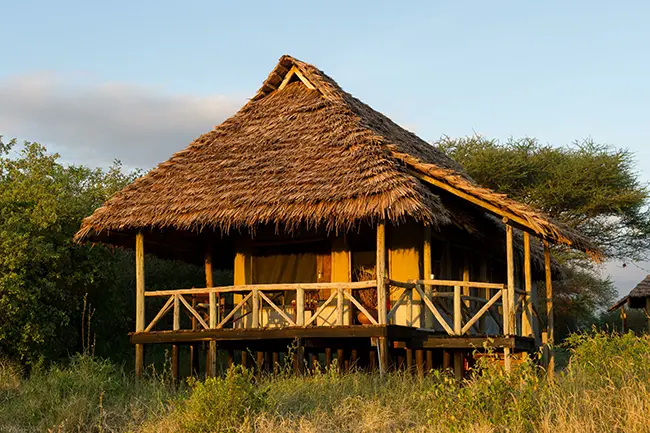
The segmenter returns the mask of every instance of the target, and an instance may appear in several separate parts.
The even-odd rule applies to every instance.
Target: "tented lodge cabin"
[[[460,376],[475,350],[489,347],[501,355],[506,370],[520,353],[536,351],[542,341],[542,328],[552,329],[551,281],[553,273],[548,243],[561,244],[599,255],[588,240],[533,209],[476,184],[455,161],[341,89],[336,82],[315,67],[284,55],[254,97],[236,114],[115,195],[84,221],[76,239],[136,249],[136,328],[130,337],[136,348],[136,374],[143,373],[145,344],[171,344],[175,375],[178,371],[178,346],[189,345],[195,366],[200,345],[207,350],[206,374],[215,375],[228,363],[245,362],[270,370],[291,353],[297,371],[335,361],[341,366],[380,370],[411,368],[415,371],[452,367]],[[145,253],[204,265],[205,287],[161,291],[148,286],[144,278]],[[214,287],[213,269],[232,269],[234,277],[231,285]],[[162,316],[173,315],[172,329],[162,329]],[[533,281],[547,281],[539,297]],[[541,323],[539,312],[548,310],[548,323]],[[160,306],[146,315],[145,303]]]

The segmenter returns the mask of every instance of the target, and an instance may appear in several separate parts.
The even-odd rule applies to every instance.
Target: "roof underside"
[[[541,236],[598,254],[597,250],[584,238],[524,205],[476,185],[459,165],[435,148],[345,92],[330,78],[314,67],[284,55],[255,96],[237,113],[113,197],[84,221],[76,238],[115,243],[113,237],[140,230],[175,230],[197,232],[207,228],[224,232],[246,229],[253,231],[260,225],[273,225],[289,232],[302,227],[341,230],[384,218],[396,223],[411,218],[436,226],[458,224],[456,216],[440,199],[440,193],[450,193],[471,202],[481,214],[486,210],[517,222]]]

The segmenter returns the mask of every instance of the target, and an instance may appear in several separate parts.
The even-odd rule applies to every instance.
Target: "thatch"
[[[649,275],[635,286],[626,297],[622,298],[609,308],[608,311],[613,311],[628,303],[631,308],[646,308],[646,299],[650,297],[650,275]]]
[[[315,67],[284,55],[255,96],[237,113],[114,196],[85,220],[76,236],[76,240],[95,239],[111,242],[111,234],[130,233],[137,230],[172,229],[197,232],[207,228],[224,232],[244,229],[253,230],[260,225],[274,225],[288,231],[301,227],[319,227],[328,230],[346,230],[363,222],[372,222],[384,217],[395,224],[409,218],[437,227],[451,223],[455,217],[442,203],[435,188],[413,175],[413,170],[428,175],[521,217],[541,236],[597,254],[596,249],[584,238],[527,206],[475,184],[458,164],[431,145],[345,92],[330,78]],[[294,66],[306,80],[307,86],[296,75],[278,91],[289,72]]]

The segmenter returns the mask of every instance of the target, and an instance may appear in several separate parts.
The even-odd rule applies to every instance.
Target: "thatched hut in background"
[[[217,349],[227,350],[231,364],[237,352],[257,351],[258,367],[278,360],[289,344],[297,344],[296,369],[301,370],[306,350],[314,361],[331,362],[333,349],[341,366],[351,363],[384,371],[391,366],[447,367],[453,354],[456,371],[462,372],[465,355],[487,343],[502,352],[508,368],[512,352],[534,351],[541,341],[533,279],[545,279],[547,294],[551,289],[549,242],[576,248],[597,256],[599,252],[587,239],[536,210],[476,184],[454,160],[347,93],[319,69],[289,56],[283,56],[254,97],[238,112],[120,192],[84,220],[76,239],[136,248],[137,289],[136,328],[130,339],[136,344],[136,369],[142,371],[144,343],[172,343],[177,360],[178,344],[210,341],[208,374],[217,374]],[[206,287],[167,291],[145,290],[143,252],[205,265]],[[213,287],[212,268],[233,269],[235,279],[229,287]],[[174,309],[172,330],[155,330],[163,316]],[[145,310],[145,299],[167,298],[161,309]],[[187,329],[180,312],[184,309],[192,316],[192,326]],[[545,241],[545,251],[531,237]]]
[[[628,295],[618,301],[607,310],[610,312],[620,309],[623,329],[623,333],[627,328],[627,317],[626,308],[639,309],[643,310],[648,323],[648,328],[650,331],[650,275],[649,275],[635,286]]]

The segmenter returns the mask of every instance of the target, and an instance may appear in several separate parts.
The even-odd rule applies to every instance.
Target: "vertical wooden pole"
[[[405,347],[406,359],[406,370],[410,373],[414,372],[413,371],[413,350],[407,347],[406,349]]]
[[[172,344],[172,380],[174,384],[178,383],[179,375],[179,346],[176,344]],[[174,297],[173,310],[173,330],[177,332],[180,328],[180,320],[181,312],[180,299],[180,295],[176,294]]]
[[[204,261],[206,285],[207,288],[214,287],[212,260],[212,243],[210,240],[206,245]],[[216,377],[217,373],[217,345],[216,341],[212,340],[209,343],[209,354],[207,358],[208,364],[206,367],[206,374],[212,377]],[[217,304],[216,293],[212,292],[209,295],[209,326],[211,329],[215,329],[217,325]]]
[[[426,350],[426,371],[430,373],[433,368],[433,351],[429,349],[430,350]]]
[[[325,367],[328,368],[329,368],[332,362],[332,349],[328,347],[329,348],[325,348]]]
[[[462,381],[464,374],[464,353],[459,350],[454,350],[454,371],[456,381]]]
[[[416,349],[416,367],[418,375],[418,376],[423,377],[424,375],[424,353],[423,349]]]
[[[337,314],[336,325],[341,327],[344,323],[344,301],[343,288],[337,288]]]
[[[448,350],[444,350],[443,353],[443,370],[447,370],[450,368],[451,362],[451,356],[449,351]]]
[[[489,282],[488,271],[488,260],[486,256],[482,256],[481,259],[479,274],[479,278],[481,282]],[[481,334],[487,334],[487,314],[483,314],[479,320],[479,329]],[[489,288],[485,288],[485,299],[488,300],[491,298],[491,292]]]
[[[527,231],[523,233],[524,249],[524,289],[526,293],[524,301],[522,316],[522,335],[528,337],[533,336],[533,325],[532,321],[533,313],[532,304],[533,306],[532,291],[532,276],[531,263],[530,240],[530,235]]]
[[[304,289],[299,287],[296,292],[296,322],[295,320],[297,326],[304,326],[305,320],[305,294]]]
[[[259,319],[260,313],[259,315],[260,300],[259,293],[258,289],[254,288],[252,290],[252,328],[259,328]]]
[[[647,324],[648,330],[650,333],[650,297],[646,297],[646,300],[645,313],[647,320]],[[625,308],[625,306],[621,307],[624,308]]]
[[[382,221],[377,224],[376,243],[376,270],[377,276],[378,322],[381,325],[385,325],[387,313],[386,292],[385,280],[386,276],[386,254],[385,231],[385,223]]]
[[[545,239],[544,244],[545,272],[546,294],[547,329],[548,364],[547,370],[549,377],[553,377],[554,373],[554,347],[553,349],[554,342],[554,322],[553,299],[552,277],[551,270],[551,257],[549,243]]]
[[[279,353],[274,351],[272,354],[272,361],[273,367],[272,365],[272,370],[274,374],[278,374],[280,369],[279,358]]]
[[[432,262],[431,239],[431,227],[426,224],[424,231],[423,256],[423,279],[433,279],[432,274]],[[432,329],[434,325],[433,313],[426,307],[424,309],[425,328]],[[425,285],[424,289],[424,293],[427,298],[431,300],[433,288],[431,285]]]
[[[453,313],[454,335],[461,335],[462,329],[462,319],[461,296],[461,286],[454,286],[453,303]]]
[[[385,230],[385,223],[382,219],[377,225],[376,240],[376,267],[377,281],[378,323],[381,325],[386,325],[387,308],[386,289],[385,283],[386,273],[386,253]],[[378,337],[377,344],[379,355],[379,365],[380,375],[384,375],[388,369],[388,343],[386,337]]]
[[[339,348],[338,350],[337,348],[337,359],[336,357],[337,363],[337,367],[338,365],[339,372],[343,372],[344,366],[344,349]]]
[[[515,287],[515,268],[514,261],[513,238],[513,227],[506,223],[506,241],[507,275],[508,308],[509,312],[509,328],[503,331],[508,335],[512,335],[516,334],[516,306],[515,302],[516,298]]]
[[[135,332],[143,332],[145,328],[145,285],[144,262],[144,243],[142,233],[137,233],[135,241],[136,280],[136,307]],[[144,346],[141,344],[135,344],[135,373],[136,377],[140,378],[144,371]]]
[[[465,250],[463,260],[463,271],[462,278],[464,282],[470,282],[470,253]],[[463,286],[462,291],[464,296],[468,296],[471,295],[470,286]],[[465,304],[471,312],[472,310],[471,306],[472,302],[466,299]]]

